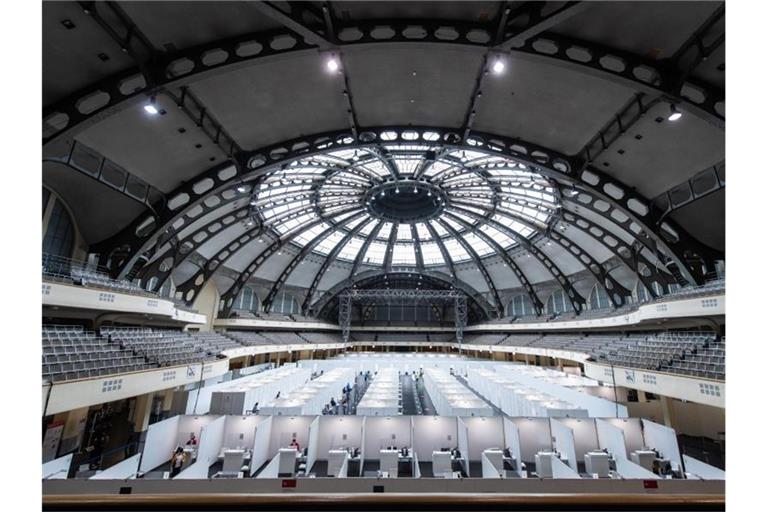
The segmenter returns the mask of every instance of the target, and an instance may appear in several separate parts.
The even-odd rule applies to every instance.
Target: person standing
[[[182,468],[185,461],[185,455],[183,449],[179,446],[175,451],[172,456],[171,461],[171,470],[170,477],[172,478],[179,474]]]

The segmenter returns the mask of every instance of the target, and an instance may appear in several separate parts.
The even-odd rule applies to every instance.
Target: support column
[[[64,427],[61,438],[59,453],[64,454],[78,449],[83,441],[89,408],[89,406],[69,411],[66,416]]]
[[[153,401],[154,393],[148,393],[136,397],[134,408],[133,420],[134,428],[134,433],[141,433],[147,430],[149,423]]]
[[[661,396],[661,404],[664,422],[665,426],[672,428],[674,428],[674,419],[672,399],[665,396]]]

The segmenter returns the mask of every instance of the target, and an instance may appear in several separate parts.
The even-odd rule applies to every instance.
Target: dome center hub
[[[365,199],[367,209],[374,217],[395,222],[412,222],[429,220],[435,218],[441,214],[445,206],[446,198],[444,193],[437,187],[427,182],[412,180],[399,180],[384,183],[373,188],[366,194]]]

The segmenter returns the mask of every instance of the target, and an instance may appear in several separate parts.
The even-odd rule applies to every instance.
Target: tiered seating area
[[[42,274],[44,279],[64,282],[70,284],[103,289],[121,293],[150,296],[154,297],[155,295],[128,281],[112,279],[104,269],[98,268],[90,268],[80,262],[58,256],[43,254],[42,265]]]
[[[499,344],[503,342],[508,336],[507,334],[465,334],[464,339],[464,343],[470,344],[493,345]]]
[[[42,337],[43,352],[42,369],[43,378],[54,382],[94,377],[147,369],[156,366],[147,361],[144,357],[123,349],[117,344],[108,342],[105,338],[99,337],[93,332],[84,331],[81,326],[43,326]]]
[[[315,333],[308,332],[300,333],[300,336],[305,340],[310,343],[341,343],[342,339],[340,334],[333,333],[313,332]]]
[[[380,333],[376,335],[376,341],[383,342],[428,342],[427,335],[422,333],[410,333],[406,334],[396,333]]]
[[[687,351],[682,358],[674,361],[667,365],[663,365],[662,370],[670,372],[708,378],[725,380],[725,339],[720,340],[722,341],[709,343],[704,347],[698,347],[692,351]]]
[[[103,327],[101,331],[102,336],[128,349],[132,350],[134,354],[144,356],[147,360],[160,366],[170,366],[200,362],[215,359],[217,354],[221,351],[220,347],[232,348],[233,342],[222,336],[215,333],[187,333],[176,330],[135,327]]]
[[[695,353],[698,348],[702,348],[709,342],[715,341],[714,335],[702,333],[663,333],[650,335],[640,334],[632,334],[623,339],[615,341],[601,350],[598,354],[599,361],[622,366],[628,366],[653,370],[659,370],[676,360],[685,357],[685,353]]]

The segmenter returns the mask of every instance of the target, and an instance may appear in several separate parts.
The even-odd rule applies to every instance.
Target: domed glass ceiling
[[[255,186],[251,200],[253,212],[267,228],[283,239],[287,238],[300,247],[311,244],[313,252],[347,261],[356,261],[363,250],[361,263],[372,265],[384,264],[391,246],[391,266],[416,267],[420,252],[424,267],[444,265],[447,256],[454,264],[472,259],[468,249],[481,258],[495,254],[494,246],[507,250],[516,245],[515,236],[529,238],[539,231],[545,230],[559,204],[553,185],[547,178],[508,158],[472,151],[447,149],[423,144],[392,144],[363,149],[335,151],[296,161],[266,175]]]

